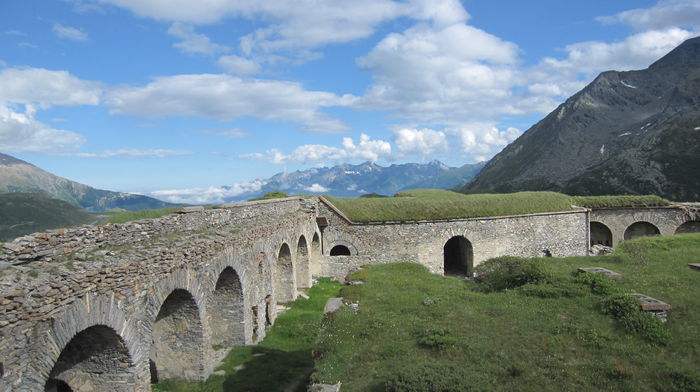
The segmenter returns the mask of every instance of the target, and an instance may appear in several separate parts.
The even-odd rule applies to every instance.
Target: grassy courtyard
[[[431,274],[418,264],[402,263],[371,266],[357,272],[352,278],[365,281],[363,285],[345,286],[341,292],[348,300],[359,303],[359,311],[346,307],[323,324],[316,349],[320,353],[313,379],[328,383],[343,382],[342,391],[597,391],[700,391],[700,271],[689,270],[687,262],[700,262],[700,234],[640,239],[623,243],[612,256],[528,259],[524,265],[533,265],[541,275],[531,283],[516,288],[504,289],[476,282]],[[610,313],[610,300],[630,292],[640,292],[673,305],[666,324],[642,317],[636,324]],[[573,271],[582,266],[604,267],[623,274],[623,279],[617,283],[586,275],[574,276]]]

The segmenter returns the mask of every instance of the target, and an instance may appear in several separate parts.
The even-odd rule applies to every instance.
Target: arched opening
[[[682,224],[676,229],[674,234],[700,233],[700,221],[688,221]]]
[[[229,266],[224,269],[220,274],[216,284],[215,289],[208,302],[207,308],[209,320],[209,325],[211,333],[211,343],[215,345],[221,345],[227,347],[231,347],[245,344],[244,312],[243,293],[241,282],[239,276],[233,268]]]
[[[330,252],[330,256],[349,256],[352,254],[351,253],[348,247],[344,245],[337,245],[332,248]]]
[[[632,239],[650,236],[660,235],[659,229],[654,225],[648,222],[640,221],[632,224],[625,230],[624,235],[624,240],[630,240]]]
[[[296,279],[297,287],[302,288],[307,288],[311,286],[310,267],[309,250],[308,252],[307,242],[303,234],[298,240],[296,256]]]
[[[613,242],[612,233],[610,229],[604,224],[599,222],[591,221],[590,224],[590,246],[597,245],[612,246]]]
[[[134,389],[128,385],[134,382],[134,368],[127,348],[120,336],[112,328],[102,325],[96,325],[83,330],[72,338],[62,351],[50,373],[44,389],[48,392],[85,391],[99,390],[124,391]]]
[[[199,315],[199,310],[194,298],[188,291],[181,289],[176,289],[164,301],[154,323],[152,334],[153,341],[150,352],[150,359],[154,365],[151,371],[161,381],[167,379],[177,379],[195,381],[200,379],[203,371],[203,330]]]
[[[473,276],[473,249],[471,243],[464,236],[454,236],[444,244],[444,275],[465,277],[465,276],[469,277]]]
[[[275,295],[277,299],[277,302],[286,302],[294,300],[296,297],[295,276],[294,267],[289,246],[285,242],[279,250],[275,269]]]
[[[321,254],[321,246],[320,239],[318,233],[314,233],[314,235],[312,239],[311,251],[313,256]]]

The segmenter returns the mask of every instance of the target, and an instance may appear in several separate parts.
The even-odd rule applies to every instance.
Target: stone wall
[[[375,223],[363,224],[351,222],[321,200],[318,206],[318,214],[328,218],[329,226],[322,230],[325,265],[323,272],[328,275],[343,275],[346,270],[352,270],[362,264],[368,264],[407,261],[423,264],[435,273],[443,274],[443,250],[447,241],[456,236],[463,236],[471,244],[473,251],[473,264],[477,265],[488,258],[505,255],[532,257],[548,255],[559,257],[586,255],[588,248],[588,212],[584,210],[515,216],[433,221]],[[329,256],[330,249],[337,244],[343,244],[351,250],[351,256]]]
[[[275,276],[276,256],[284,245],[290,248],[294,265],[297,244],[317,234],[314,205],[309,199],[291,199],[230,205],[220,209],[168,216],[153,220],[98,227],[88,227],[26,236],[6,245],[0,282],[0,336],[1,390],[40,391],[64,382],[75,390],[150,391],[152,362],[160,375],[202,380],[212,371],[213,344],[252,344],[264,337],[266,323],[274,321],[276,297],[293,297],[294,293],[275,292],[275,281],[286,277]],[[106,343],[98,352],[85,358],[76,358],[77,348],[88,346],[96,336]],[[227,309],[221,309],[227,294],[237,305]],[[222,335],[238,336],[230,342],[220,339]],[[288,290],[296,291],[294,283]]]

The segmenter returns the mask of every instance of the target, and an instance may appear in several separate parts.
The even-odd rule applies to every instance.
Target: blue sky
[[[214,202],[261,185],[253,180],[280,172],[370,160],[382,164],[439,160],[453,167],[488,159],[603,70],[642,69],[700,30],[700,2],[696,0],[537,1],[417,0],[265,0],[25,0],[0,2],[0,151],[19,157],[55,174],[99,188],[148,194],[165,200],[185,202]]]

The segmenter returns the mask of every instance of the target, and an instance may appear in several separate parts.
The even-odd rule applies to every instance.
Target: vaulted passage
[[[689,221],[682,224],[676,229],[674,234],[696,233],[700,233],[700,221]]]
[[[193,297],[188,291],[181,289],[175,289],[166,299],[162,305],[153,326],[153,342],[150,353],[150,359],[153,363],[151,368],[152,382],[161,381],[167,379],[200,380],[203,372],[203,332],[198,307]]]
[[[244,312],[243,293],[241,282],[239,276],[232,267],[226,267],[221,273],[216,283],[215,289],[210,298],[207,305],[209,320],[209,325],[211,332],[211,343],[215,345],[221,345],[227,347],[231,347],[245,344]]]
[[[444,244],[444,275],[457,276],[473,276],[473,250],[472,245],[464,236],[454,236]]]
[[[660,235],[659,229],[654,225],[648,222],[640,221],[632,224],[625,230],[624,235],[624,240],[630,240],[632,239],[650,236]]]
[[[330,256],[349,256],[352,254],[351,253],[348,247],[343,245],[337,245],[332,248],[330,252]]]
[[[278,302],[286,302],[294,300],[296,297],[295,276],[294,267],[289,246],[285,242],[279,250],[275,269],[275,295]]]
[[[590,224],[590,245],[599,245],[612,246],[613,242],[612,233],[610,229],[604,224],[599,222],[592,221]]]
[[[308,249],[307,242],[303,234],[298,240],[296,256],[296,277],[297,287],[302,288],[307,288],[311,286],[310,265],[310,257]]]
[[[73,392],[104,390],[119,392],[124,391],[132,391],[134,387],[134,368],[127,348],[122,340],[113,329],[102,325],[97,325],[86,329],[74,336],[61,353],[50,374],[44,390],[50,392],[58,392],[75,391]]]

